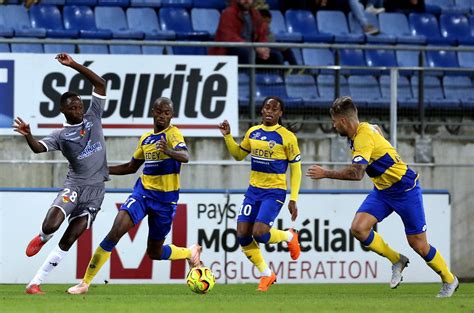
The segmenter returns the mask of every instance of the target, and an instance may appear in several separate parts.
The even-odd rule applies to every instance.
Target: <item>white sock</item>
[[[67,253],[67,251],[65,251],[61,250],[59,246],[56,246],[47,257],[46,259],[33,278],[28,285],[29,286],[33,284],[35,284],[40,285],[46,277],[61,261]]]
[[[52,234],[45,234],[42,230],[42,228],[39,234],[40,237],[43,242],[47,242],[49,240],[53,237],[54,233]]]
[[[293,233],[289,231],[286,231],[288,235],[288,242],[290,242],[293,238]]]
[[[272,273],[270,269],[269,268],[268,266],[262,273],[261,271],[261,277],[266,276],[271,276],[271,272]]]

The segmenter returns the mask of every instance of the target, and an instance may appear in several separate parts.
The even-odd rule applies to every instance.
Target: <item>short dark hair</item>
[[[280,105],[280,108],[283,113],[284,113],[284,102],[280,97],[276,96],[268,96],[263,100],[262,104],[262,108],[268,101],[273,100],[277,101]]]
[[[354,115],[357,116],[357,108],[355,104],[349,96],[343,96],[334,100],[334,101],[330,109],[330,112],[331,116],[343,115],[346,116]]]
[[[158,97],[153,103],[153,107],[156,106],[160,105],[162,103],[168,104],[171,108],[172,110],[173,108],[173,103],[171,99],[166,97]]]
[[[74,97],[78,97],[80,100],[80,95],[76,93],[71,91],[66,91],[68,92],[63,93],[60,98],[60,106],[64,106],[69,98]]]
[[[262,18],[270,18],[270,19],[272,18],[272,14],[271,14],[270,10],[266,9],[260,9],[258,10]]]

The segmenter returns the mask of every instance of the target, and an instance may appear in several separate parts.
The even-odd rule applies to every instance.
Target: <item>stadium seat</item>
[[[162,7],[167,8],[178,8],[189,9],[193,7],[193,0],[161,0],[162,2]],[[195,2],[199,2],[201,0],[199,0]]]
[[[11,37],[14,35],[14,31],[12,27],[10,27],[6,26],[6,21],[3,15],[3,10],[0,9],[0,37]]]
[[[272,17],[272,21],[270,27],[271,27],[271,31],[274,35],[276,41],[285,42],[300,42],[303,40],[303,36],[299,33],[288,33],[285,20],[281,12],[277,10],[272,10],[271,13]]]
[[[397,97],[398,107],[405,109],[416,109],[418,106],[418,102],[413,96],[411,88],[410,82],[406,76],[400,76],[399,74],[397,81]],[[380,84],[382,99],[389,101],[391,96],[390,87],[390,76],[386,75],[382,75],[380,78]]]
[[[96,27],[94,15],[92,9],[86,6],[65,6],[63,9],[63,16],[64,24],[65,28],[78,31],[80,39],[81,38],[104,39],[108,39],[112,38],[112,31],[108,29],[99,29]]]
[[[105,7],[97,6],[95,9],[95,20],[96,26],[100,29],[108,29],[112,31],[112,38],[121,39],[142,39],[145,37],[143,31],[129,30],[125,14],[122,8],[118,7]]]
[[[245,73],[239,73],[238,76],[238,97],[239,107],[243,108],[247,108],[249,105],[249,97],[250,93],[249,88],[249,80],[250,82],[249,76]]]
[[[419,65],[419,61],[420,53],[419,51],[405,50],[398,50],[397,49],[396,54],[397,63],[399,67],[418,67]],[[407,75],[411,76],[414,72],[410,70],[401,70],[399,73],[402,75]]]
[[[425,13],[410,13],[409,16],[410,25],[413,35],[424,35],[426,38],[428,44],[445,45],[452,45],[456,43],[456,38],[446,38],[441,36],[437,20],[435,16],[431,14]]]
[[[340,61],[340,66],[358,66],[365,67],[366,63],[363,50],[358,49],[339,49]],[[357,75],[366,74],[377,74],[378,70],[354,69],[350,69],[348,70],[341,70],[341,74],[353,74]]]
[[[396,67],[398,66],[394,50],[365,50],[364,53],[367,66],[372,67]],[[388,72],[390,70],[381,71],[384,73]]]
[[[458,63],[460,67],[467,68],[474,68],[474,52],[466,51],[465,52],[461,51],[457,53],[458,57]],[[464,46],[459,46],[462,47]]]
[[[462,105],[466,107],[474,108],[474,95],[473,93],[474,87],[470,78],[466,76],[444,76],[443,79],[443,83],[445,95],[446,99],[455,100],[461,101]]]
[[[364,34],[356,34],[350,33],[344,13],[340,11],[318,11],[316,15],[317,23],[318,30],[323,30],[328,33],[334,35],[334,42],[351,43],[362,43],[366,40]]]
[[[326,48],[319,49],[303,48],[302,53],[304,65],[315,66],[331,66],[335,64],[334,53],[330,49]],[[310,72],[314,74],[323,73],[331,73],[334,71],[330,70],[319,69],[315,69]]]
[[[219,23],[220,15],[219,11],[216,9],[194,8],[191,11],[192,28],[196,31],[201,31],[210,33],[210,39],[214,39],[217,28]]]
[[[10,49],[9,44],[4,43],[0,43],[0,53],[9,53],[10,51]]]
[[[305,108],[327,107],[328,104],[327,101],[320,99],[313,75],[290,75],[286,77],[285,81],[286,90],[289,97],[293,97],[295,98],[302,97]]]
[[[424,76],[424,98],[426,103],[428,103],[430,108],[443,109],[453,109],[460,108],[461,102],[455,99],[445,99],[443,94],[443,90],[439,78],[432,76]],[[418,77],[414,75],[411,79],[412,92],[415,99],[418,99]]]
[[[378,35],[374,36],[375,35],[366,35],[363,30],[362,27],[351,12],[348,14],[349,26],[351,33],[357,34],[364,35],[367,43],[376,43],[391,44],[395,44],[397,40],[395,36],[393,35],[386,34],[381,31]],[[377,18],[374,14],[364,13],[369,23],[375,27],[380,29],[379,23]]]
[[[290,48],[292,51],[295,57],[296,61],[298,65],[304,65],[304,62],[301,50],[300,48]]]
[[[469,13],[470,9],[466,7],[462,6],[458,6],[454,1],[455,0],[425,0],[425,12],[435,14],[444,13],[442,14],[450,13],[454,13],[465,14]]]
[[[107,45],[99,44],[95,45],[91,44],[78,44],[78,49],[79,53],[84,54],[108,54],[109,52],[108,47]]]
[[[264,1],[269,5],[270,10],[280,10],[280,5],[279,0],[268,0]]]
[[[85,6],[94,6],[97,4],[97,0],[66,0],[66,5],[70,5]]]
[[[321,100],[327,101],[328,105],[334,100],[336,96],[335,89],[335,75],[330,75],[322,74],[317,76],[317,84],[319,95]],[[339,78],[339,87],[340,87],[338,96],[349,96],[350,94],[348,83],[346,78],[342,74]]]
[[[107,6],[118,7],[122,7],[124,8],[129,6],[130,2],[129,0],[97,0],[97,5],[100,6]]]
[[[42,44],[28,44],[16,43],[12,43],[11,46],[11,52],[16,53],[42,53],[44,52]]]
[[[456,51],[435,50],[437,51],[425,51],[425,66],[433,68],[434,67],[449,67],[458,68],[459,66],[456,54]],[[442,75],[442,72],[434,71],[427,71],[426,74],[438,75]],[[448,71],[444,74],[448,74],[453,73]],[[459,75],[459,72],[453,72],[456,73]]]
[[[359,107],[364,104],[365,104],[367,108],[373,109],[377,109],[388,108],[390,104],[388,100],[382,98],[381,93],[378,82],[374,76],[364,75],[353,75],[348,78],[350,94],[353,99],[358,106]]]
[[[408,21],[405,15],[401,13],[383,13],[379,15],[379,24],[381,32],[385,34],[395,36],[397,43],[402,44],[426,44],[426,37],[419,35],[413,35],[411,31],[409,26]]]
[[[446,38],[455,38],[458,44],[474,45],[474,38],[471,34],[471,32],[468,18],[464,15],[460,14],[442,14],[439,21],[440,25],[441,35]]]
[[[109,48],[110,54],[142,54],[141,46],[137,45],[109,45]]]
[[[157,15],[152,8],[128,8],[126,13],[128,25],[130,30],[142,32],[145,34],[145,40],[171,40],[175,39],[176,35],[173,31],[162,31],[160,28]]]
[[[313,15],[310,11],[302,10],[294,10],[290,9],[285,12],[286,23],[288,32],[295,34],[302,34],[304,42],[323,42],[330,43],[334,41],[334,36],[330,34],[326,33],[320,33],[316,25],[315,19]]]
[[[455,3],[457,7],[466,8],[472,13],[474,12],[474,1],[472,0],[455,0]]]
[[[131,0],[130,2],[130,6],[133,7],[149,7],[156,8],[161,7],[161,0]]]
[[[304,103],[302,97],[289,97],[287,94],[284,81],[280,75],[276,74],[268,73],[263,74],[256,74],[256,96],[257,102],[261,102],[265,97],[270,96],[278,96],[284,101],[286,108],[304,108]]]
[[[213,9],[222,10],[226,8],[226,2],[221,0],[196,0],[198,1],[194,1],[193,6],[195,8],[202,8]]]
[[[155,46],[141,45],[142,53],[143,54],[160,55],[164,54],[164,47],[160,46]]]
[[[78,34],[78,30],[68,29],[64,29],[61,14],[58,8],[54,5],[35,5],[30,8],[29,12],[31,21],[31,25],[36,28],[46,29],[46,36],[50,38],[77,38]]]
[[[44,52],[47,53],[55,54],[60,53],[67,53],[71,54],[75,53],[75,45],[73,44],[44,44]]]
[[[21,5],[0,5],[0,15],[3,15],[5,28],[14,30],[14,37],[33,37],[42,38],[46,36],[46,29],[39,28],[35,28],[31,27],[30,19],[26,9]],[[37,47],[32,49],[37,51]]]
[[[61,6],[65,5],[65,0],[41,0],[40,4],[43,5],[56,5]]]

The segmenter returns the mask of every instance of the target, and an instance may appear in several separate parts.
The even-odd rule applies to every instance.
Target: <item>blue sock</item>
[[[363,245],[367,247],[368,246],[371,244],[374,238],[375,234],[374,235],[374,231],[372,228],[367,239],[361,242]]]
[[[168,245],[166,245],[162,247],[162,253],[160,259],[163,260],[168,260],[171,255],[172,251],[171,247]]]
[[[268,232],[260,236],[254,236],[255,240],[260,243],[264,243],[265,244],[269,242],[271,236],[270,232]]]
[[[112,241],[111,241],[106,238],[100,243],[100,247],[104,250],[108,252],[111,252],[117,244]]]

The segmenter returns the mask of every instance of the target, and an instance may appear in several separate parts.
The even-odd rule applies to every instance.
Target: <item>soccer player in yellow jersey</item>
[[[237,233],[238,239],[244,253],[262,274],[257,291],[266,291],[276,280],[276,275],[270,270],[262,256],[258,243],[272,243],[287,242],[291,258],[295,260],[300,256],[300,249],[297,232],[292,229],[284,231],[272,227],[275,219],[278,215],[284,203],[286,196],[286,173],[289,163],[291,172],[290,180],[291,184],[291,193],[288,207],[293,221],[297,218],[297,207],[296,203],[299,191],[301,179],[301,171],[300,152],[296,137],[293,133],[278,123],[284,111],[283,101],[277,97],[269,97],[264,100],[261,112],[263,120],[262,124],[250,128],[239,146],[231,136],[229,123],[225,121],[219,125],[229,151],[236,160],[243,160],[249,153],[251,157],[251,165],[250,184],[239,212],[237,223]]]
[[[148,215],[149,232],[147,246],[147,252],[150,258],[156,260],[171,260],[188,259],[190,267],[201,266],[200,258],[201,246],[193,245],[189,248],[177,247],[171,244],[164,246],[164,241],[171,228],[172,223],[176,210],[180,187],[179,178],[181,163],[187,163],[189,159],[187,148],[183,137],[178,128],[170,124],[173,113],[173,106],[170,99],[162,97],[153,102],[152,112],[154,123],[154,129],[142,135],[132,159],[127,163],[109,167],[110,175],[123,175],[136,173],[143,163],[145,165],[142,174],[135,184],[133,192],[122,205],[116,217],[112,228],[96,250],[91,259],[84,277],[81,283],[68,289],[69,294],[83,294],[87,292],[91,282],[100,269],[110,256],[111,252],[124,234]]]
[[[379,234],[373,230],[373,226],[394,212],[400,216],[404,224],[407,240],[410,245],[442,279],[443,285],[437,297],[451,297],[458,287],[459,283],[457,278],[450,271],[439,251],[428,243],[426,233],[426,224],[421,189],[417,174],[404,163],[396,151],[383,136],[378,126],[363,122],[359,122],[356,106],[350,97],[342,97],[335,100],[330,110],[333,126],[337,133],[348,138],[352,154],[352,165],[339,170],[330,170],[314,165],[309,168],[306,175],[313,179],[327,178],[345,180],[361,180],[366,172],[373,182],[375,186],[373,190],[367,197],[358,210],[351,225],[351,232],[360,242],[371,250],[388,259],[392,264],[392,278],[390,284],[390,288],[395,288],[402,282],[402,272],[409,262],[408,258],[389,247]]]

